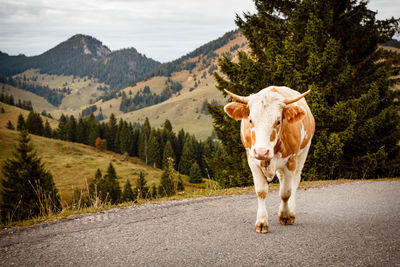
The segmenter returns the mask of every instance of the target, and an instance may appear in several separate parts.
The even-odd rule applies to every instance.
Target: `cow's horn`
[[[248,103],[248,96],[246,97],[237,95],[228,91],[229,90],[224,89],[224,91],[234,99],[235,99],[246,104]]]
[[[286,99],[285,98],[284,103],[287,105],[295,102],[299,100],[304,97],[312,91],[310,90],[307,91],[300,95],[296,96],[293,98]]]

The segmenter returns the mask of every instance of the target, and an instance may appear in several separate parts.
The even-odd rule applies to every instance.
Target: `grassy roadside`
[[[237,195],[254,193],[254,186],[220,189],[216,188],[215,183],[206,183],[205,187],[189,192],[180,192],[179,194],[169,197],[160,198],[153,200],[140,200],[136,203],[132,202],[127,202],[116,205],[102,204],[97,207],[93,207],[77,209],[73,209],[70,207],[66,207],[59,213],[43,217],[39,217],[32,219],[0,225],[0,231],[6,228],[15,227],[25,227],[33,225],[40,222],[49,222],[62,219],[67,219],[72,215],[94,213],[109,210],[115,208],[127,207],[134,205],[141,205],[145,203],[157,203],[168,200],[179,200],[191,198]],[[398,178],[363,179],[347,179],[331,180],[309,181],[303,181],[301,182],[298,190],[306,190],[314,188],[319,188],[332,185],[337,185],[347,183],[351,183],[362,182],[366,183],[384,181],[399,181],[400,177]],[[269,184],[269,193],[279,189],[279,184],[275,183]]]

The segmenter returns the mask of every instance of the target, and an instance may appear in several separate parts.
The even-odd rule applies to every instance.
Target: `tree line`
[[[139,90],[133,97],[128,97],[124,91],[119,95],[122,97],[120,106],[120,110],[125,113],[136,110],[163,102],[167,100],[174,94],[178,92],[182,89],[182,85],[180,83],[172,81],[169,77],[168,80],[165,82],[166,86],[163,90],[159,95],[151,92],[150,86],[145,86],[144,88]],[[130,93],[131,95],[131,90]]]

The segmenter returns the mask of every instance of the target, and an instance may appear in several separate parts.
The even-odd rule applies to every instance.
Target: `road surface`
[[[267,195],[267,207],[269,214],[269,234],[256,234],[254,227],[257,201],[255,195],[238,195],[173,201],[114,209],[102,213],[79,215],[66,220],[39,224],[25,228],[12,228],[4,230],[0,233],[0,266],[7,266],[160,266],[330,266],[400,266],[400,180],[395,181],[363,182],[354,182],[299,191],[297,195],[297,211],[295,225],[280,226],[277,216],[280,198],[275,190]]]

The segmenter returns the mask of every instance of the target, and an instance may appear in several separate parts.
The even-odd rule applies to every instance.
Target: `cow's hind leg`
[[[248,158],[248,163],[252,173],[254,182],[255,190],[257,195],[258,203],[257,218],[255,226],[256,232],[261,233],[268,233],[268,216],[265,201],[268,190],[268,185],[261,169],[255,162],[252,158]]]

